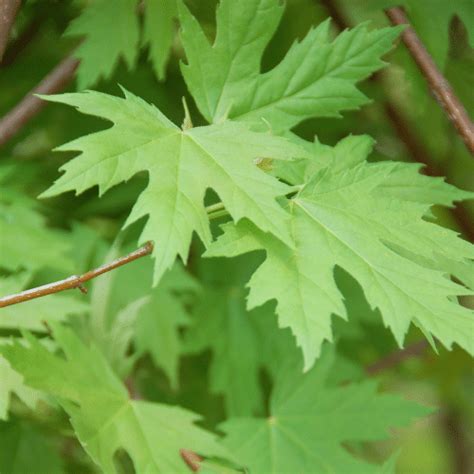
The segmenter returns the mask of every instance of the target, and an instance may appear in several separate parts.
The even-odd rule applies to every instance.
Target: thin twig
[[[8,41],[11,28],[13,24],[21,3],[21,0],[0,0],[0,63],[6,49]]]
[[[449,83],[437,67],[429,53],[426,49],[408,20],[403,9],[399,7],[396,7],[385,10],[386,14],[393,25],[409,25],[402,34],[402,39],[428,82],[429,86],[438,102],[442,107],[462,138],[471,154],[474,155],[474,126],[469,117],[463,105],[454,92]]]
[[[180,454],[182,458],[190,469],[194,472],[198,472],[200,468],[200,463],[203,459],[197,454],[192,451],[185,449],[180,449]]]
[[[33,94],[51,94],[61,91],[69,82],[73,77],[79,63],[77,59],[72,57],[68,57],[60,63],[32,90],[10,111],[0,120],[0,146],[4,145],[10,138],[20,131],[23,126],[33,117],[42,110],[47,103]]]
[[[412,344],[401,350],[397,350],[391,353],[369,366],[365,370],[368,375],[374,375],[391,368],[412,357],[418,357],[424,354],[429,345],[426,339]]]
[[[89,271],[79,276],[75,275],[62,280],[24,291],[17,294],[10,295],[0,298],[0,307],[4,307],[24,302],[36,298],[71,289],[80,288],[84,291],[83,283],[95,278],[100,275],[152,253],[153,249],[153,244],[148,242],[141,247],[127,255],[119,258],[111,262]]]

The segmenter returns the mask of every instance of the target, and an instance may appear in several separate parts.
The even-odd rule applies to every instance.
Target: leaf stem
[[[213,212],[224,210],[225,208],[224,204],[221,202],[214,204],[206,207],[206,211],[208,214],[215,213]]]

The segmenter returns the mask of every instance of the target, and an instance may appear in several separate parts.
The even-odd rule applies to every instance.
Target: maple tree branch
[[[37,35],[39,33],[43,17],[41,17],[30,22],[26,27],[15,40],[10,43],[4,54],[3,58],[0,63],[0,68],[5,68],[13,64],[16,60],[35,38]]]
[[[21,0],[0,0],[0,63],[6,49],[8,41],[11,28],[12,27],[17,13],[20,7]]]
[[[79,276],[75,275],[62,280],[27,290],[16,294],[10,295],[0,298],[0,307],[4,307],[24,302],[32,299],[67,290],[78,288],[84,292],[88,292],[82,285],[82,284],[98,276],[152,253],[153,249],[153,245],[150,241],[143,245],[143,246],[132,252],[111,262],[89,271]]]
[[[47,102],[44,101],[35,96],[35,94],[51,94],[61,91],[69,82],[73,77],[79,63],[78,59],[69,56],[62,61],[33,89],[11,110],[0,120],[0,147],[6,143],[10,138],[20,131],[23,126],[32,118],[44,108]]]
[[[474,126],[469,117],[463,105],[454,92],[449,83],[438,68],[427,50],[411,25],[404,11],[401,7],[395,7],[384,10],[393,25],[408,25],[402,34],[402,39],[418,66],[423,75],[424,75],[433,94],[455,127],[471,154],[474,155]]]

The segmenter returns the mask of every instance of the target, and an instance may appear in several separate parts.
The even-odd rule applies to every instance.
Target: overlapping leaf
[[[293,339],[288,331],[282,331],[277,328],[274,305],[268,304],[250,311],[245,308],[246,291],[244,285],[258,261],[249,255],[238,259],[217,259],[200,262],[198,275],[203,283],[203,291],[192,312],[192,322],[186,332],[185,345],[186,352],[197,353],[208,349],[212,350],[213,356],[209,369],[209,381],[211,391],[224,395],[226,411],[229,416],[244,416],[263,412],[263,395],[259,372],[265,367],[270,373],[295,350]]]
[[[75,56],[82,61],[77,74],[78,88],[83,89],[95,83],[100,78],[109,78],[119,59],[123,58],[130,69],[136,61],[139,38],[139,22],[135,12],[137,4],[137,0],[96,0],[89,5],[78,18],[71,22],[66,33],[70,36],[86,36],[75,52]]]
[[[243,124],[229,122],[184,130],[179,129],[157,109],[127,91],[124,99],[95,92],[49,96],[48,100],[76,106],[83,113],[98,116],[113,122],[114,126],[106,130],[80,138],[62,146],[60,150],[74,150],[83,152],[63,167],[65,174],[42,196],[52,196],[72,189],[79,193],[98,184],[101,194],[117,184],[127,180],[140,171],[148,171],[149,183],[138,199],[128,219],[128,224],[148,215],[148,219],[140,241],[154,240],[155,244],[155,283],[170,266],[178,254],[186,261],[193,230],[206,245],[211,239],[206,210],[203,203],[206,190],[210,188],[216,191],[228,211],[236,222],[245,216],[263,230],[272,233],[283,241],[289,242],[287,215],[275,199],[289,192],[291,188],[260,170],[253,160],[258,158],[287,159],[305,155],[304,150],[286,139],[265,133],[252,132]]]
[[[343,300],[333,278],[334,266],[340,266],[359,281],[371,306],[380,308],[385,325],[390,327],[400,346],[412,321],[429,337],[433,335],[449,348],[455,342],[470,352],[474,352],[472,333],[474,326],[473,312],[458,305],[453,299],[454,295],[468,294],[470,290],[449,280],[447,276],[458,265],[473,270],[474,246],[458,238],[456,234],[423,219],[431,207],[418,197],[426,178],[405,182],[400,179],[408,173],[402,164],[385,162],[369,164],[361,156],[335,153],[337,157],[327,167],[310,176],[298,194],[288,204],[292,217],[290,224],[293,242],[291,247],[261,232],[248,222],[226,226],[224,235],[219,238],[207,253],[211,256],[235,255],[264,248],[268,257],[251,278],[248,304],[250,308],[276,298],[281,327],[291,327],[304,354],[306,370],[313,364],[324,339],[331,339],[331,314],[346,316]],[[440,196],[442,201],[467,197],[472,194],[446,186]],[[444,187],[439,180],[436,189]]]
[[[341,444],[353,441],[373,441],[387,437],[389,428],[407,425],[418,417],[428,414],[430,410],[393,395],[377,393],[377,383],[372,381],[341,387],[328,385],[327,379],[333,367],[333,355],[326,352],[311,371],[303,375],[299,364],[290,364],[282,369],[270,401],[270,412],[268,418],[235,418],[224,423],[221,427],[227,434],[224,442],[235,454],[236,458],[254,474],[268,474],[288,472],[351,474],[387,473],[395,471],[394,459],[389,460],[384,466],[377,466],[353,457]]]
[[[70,416],[72,425],[85,450],[105,473],[115,472],[114,455],[121,447],[128,452],[137,472],[187,473],[188,469],[180,455],[180,449],[188,449],[206,456],[227,457],[227,451],[217,443],[215,436],[193,424],[200,416],[181,408],[140,401],[130,401],[126,389],[116,377],[100,352],[93,347],[87,348],[70,330],[53,324],[55,339],[65,354],[66,358],[52,354],[33,337],[27,334],[28,347],[16,341],[13,345],[1,346],[0,351],[15,369],[25,377],[27,383],[56,397],[62,404]]]
[[[75,56],[81,60],[77,73],[79,89],[84,89],[93,85],[100,79],[108,79],[113,73],[120,59],[123,59],[129,69],[134,67],[138,57],[140,44],[149,48],[149,58],[158,79],[164,79],[167,65],[175,32],[174,20],[177,15],[176,0],[146,0],[140,3],[136,0],[95,0],[88,5],[79,17],[71,22],[66,32],[67,36],[81,36],[83,40],[75,52]],[[143,7],[143,26],[142,37],[140,41],[140,30],[139,11]]]
[[[138,354],[148,353],[157,367],[161,367],[168,377],[173,388],[178,386],[178,377],[179,359],[183,350],[183,345],[180,334],[181,329],[189,325],[189,316],[184,303],[178,295],[183,294],[194,294],[201,291],[199,285],[180,265],[175,265],[170,271],[165,274],[159,285],[151,290],[146,302],[139,312],[134,331],[134,340]]]
[[[168,60],[174,35],[174,19],[177,15],[176,0],[145,0],[145,10],[143,30],[143,43],[149,47],[149,57],[153,65],[155,73],[159,79],[164,79],[166,64]]]
[[[359,108],[369,100],[354,85],[384,65],[380,58],[391,49],[394,40],[401,30],[397,28],[391,28],[369,31],[366,24],[340,34],[333,42],[329,36],[329,21],[325,22],[309,32],[303,40],[294,44],[280,64],[268,72],[261,74],[260,65],[262,54],[278,25],[283,9],[278,0],[247,0],[239,2],[224,0],[220,4],[217,14],[217,32],[214,44],[210,44],[199,24],[182,3],[179,4],[183,43],[186,53],[188,64],[182,66],[183,75],[200,111],[209,122],[215,122],[227,117],[259,126],[263,118],[275,131],[289,130],[307,117],[339,117],[341,111]]]

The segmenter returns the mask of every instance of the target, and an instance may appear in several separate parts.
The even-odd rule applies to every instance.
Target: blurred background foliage
[[[275,328],[272,305],[246,312],[244,282],[261,257],[256,254],[233,260],[202,261],[200,243],[194,242],[188,272],[178,268],[179,292],[167,290],[166,282],[151,291],[150,262],[138,261],[93,283],[86,319],[80,315],[83,296],[69,297],[73,322],[84,338],[94,338],[105,353],[119,339],[125,342],[112,366],[124,377],[133,369],[136,388],[147,399],[180,404],[205,415],[206,422],[211,428],[227,414],[264,413],[273,371],[278,364],[279,348],[293,343],[289,334]],[[76,113],[73,109],[49,104],[0,150],[1,205],[31,197],[30,207],[43,216],[51,233],[42,237],[51,245],[54,237],[65,244],[66,262],[58,268],[32,264],[19,286],[38,284],[87,269],[110,258],[109,247],[120,254],[135,247],[140,222],[116,240],[127,213],[146,183],[145,176],[137,176],[99,199],[95,189],[76,197],[71,194],[43,201],[33,201],[58,176],[57,168],[72,155],[51,152],[56,146],[104,126],[98,119]],[[418,161],[427,165],[427,173],[446,176],[449,183],[474,191],[474,161],[431,93],[408,52],[401,42],[386,59],[389,67],[364,82],[360,88],[374,102],[358,111],[344,113],[343,119],[320,119],[303,122],[295,131],[309,140],[316,134],[322,143],[333,144],[349,134],[370,134],[378,142],[372,160]],[[424,347],[417,355],[378,373],[384,387],[441,410],[407,430],[397,432],[394,440],[369,447],[354,446],[374,460],[382,460],[394,445],[401,447],[399,473],[474,473],[474,367],[471,359],[456,347],[451,353],[439,348],[439,355]],[[6,113],[57,64],[77,47],[81,38],[64,35],[66,29],[88,4],[85,0],[26,0],[18,14],[0,73],[0,117]],[[402,0],[411,22],[469,112],[474,117],[474,3],[470,0]],[[67,421],[45,399],[34,411],[18,397],[12,399],[8,420],[0,421],[0,467],[11,449],[25,450],[35,462],[36,472],[95,472],[76,441],[69,437]],[[370,309],[359,286],[342,270],[336,277],[346,298],[351,322],[334,321],[340,356],[339,380],[367,377],[365,368],[398,349],[392,336],[383,326],[377,312]],[[389,24],[382,8],[394,5],[390,0],[288,0],[284,18],[264,57],[262,68],[267,70],[279,61],[296,38],[302,38],[310,27],[332,16],[334,33],[368,20],[374,28]],[[118,83],[156,106],[178,124],[184,117],[181,97],[187,97],[194,125],[203,122],[188,95],[178,65],[184,54],[177,34],[173,33],[165,80],[159,80],[148,58],[148,46],[141,47],[136,64],[130,69],[120,60],[107,80],[96,82],[91,88],[118,95]],[[474,205],[472,201],[453,210],[434,210],[438,223],[458,230],[465,238],[474,242]],[[190,0],[186,2],[213,37],[215,22],[215,0]],[[135,336],[136,354],[128,354],[127,318],[134,319],[138,313],[142,330]],[[159,333],[166,332],[166,340],[149,339],[155,319],[146,316],[164,313]],[[414,328],[406,343],[423,339]],[[1,269],[3,275],[18,275],[14,267]],[[1,337],[17,329],[0,325]],[[14,473],[30,472],[28,466],[19,466]],[[165,344],[166,354],[152,349]],[[210,313],[202,302],[214,302]],[[77,90],[74,80],[66,89]],[[30,221],[24,232],[33,233]],[[463,302],[474,307],[472,299]]]

